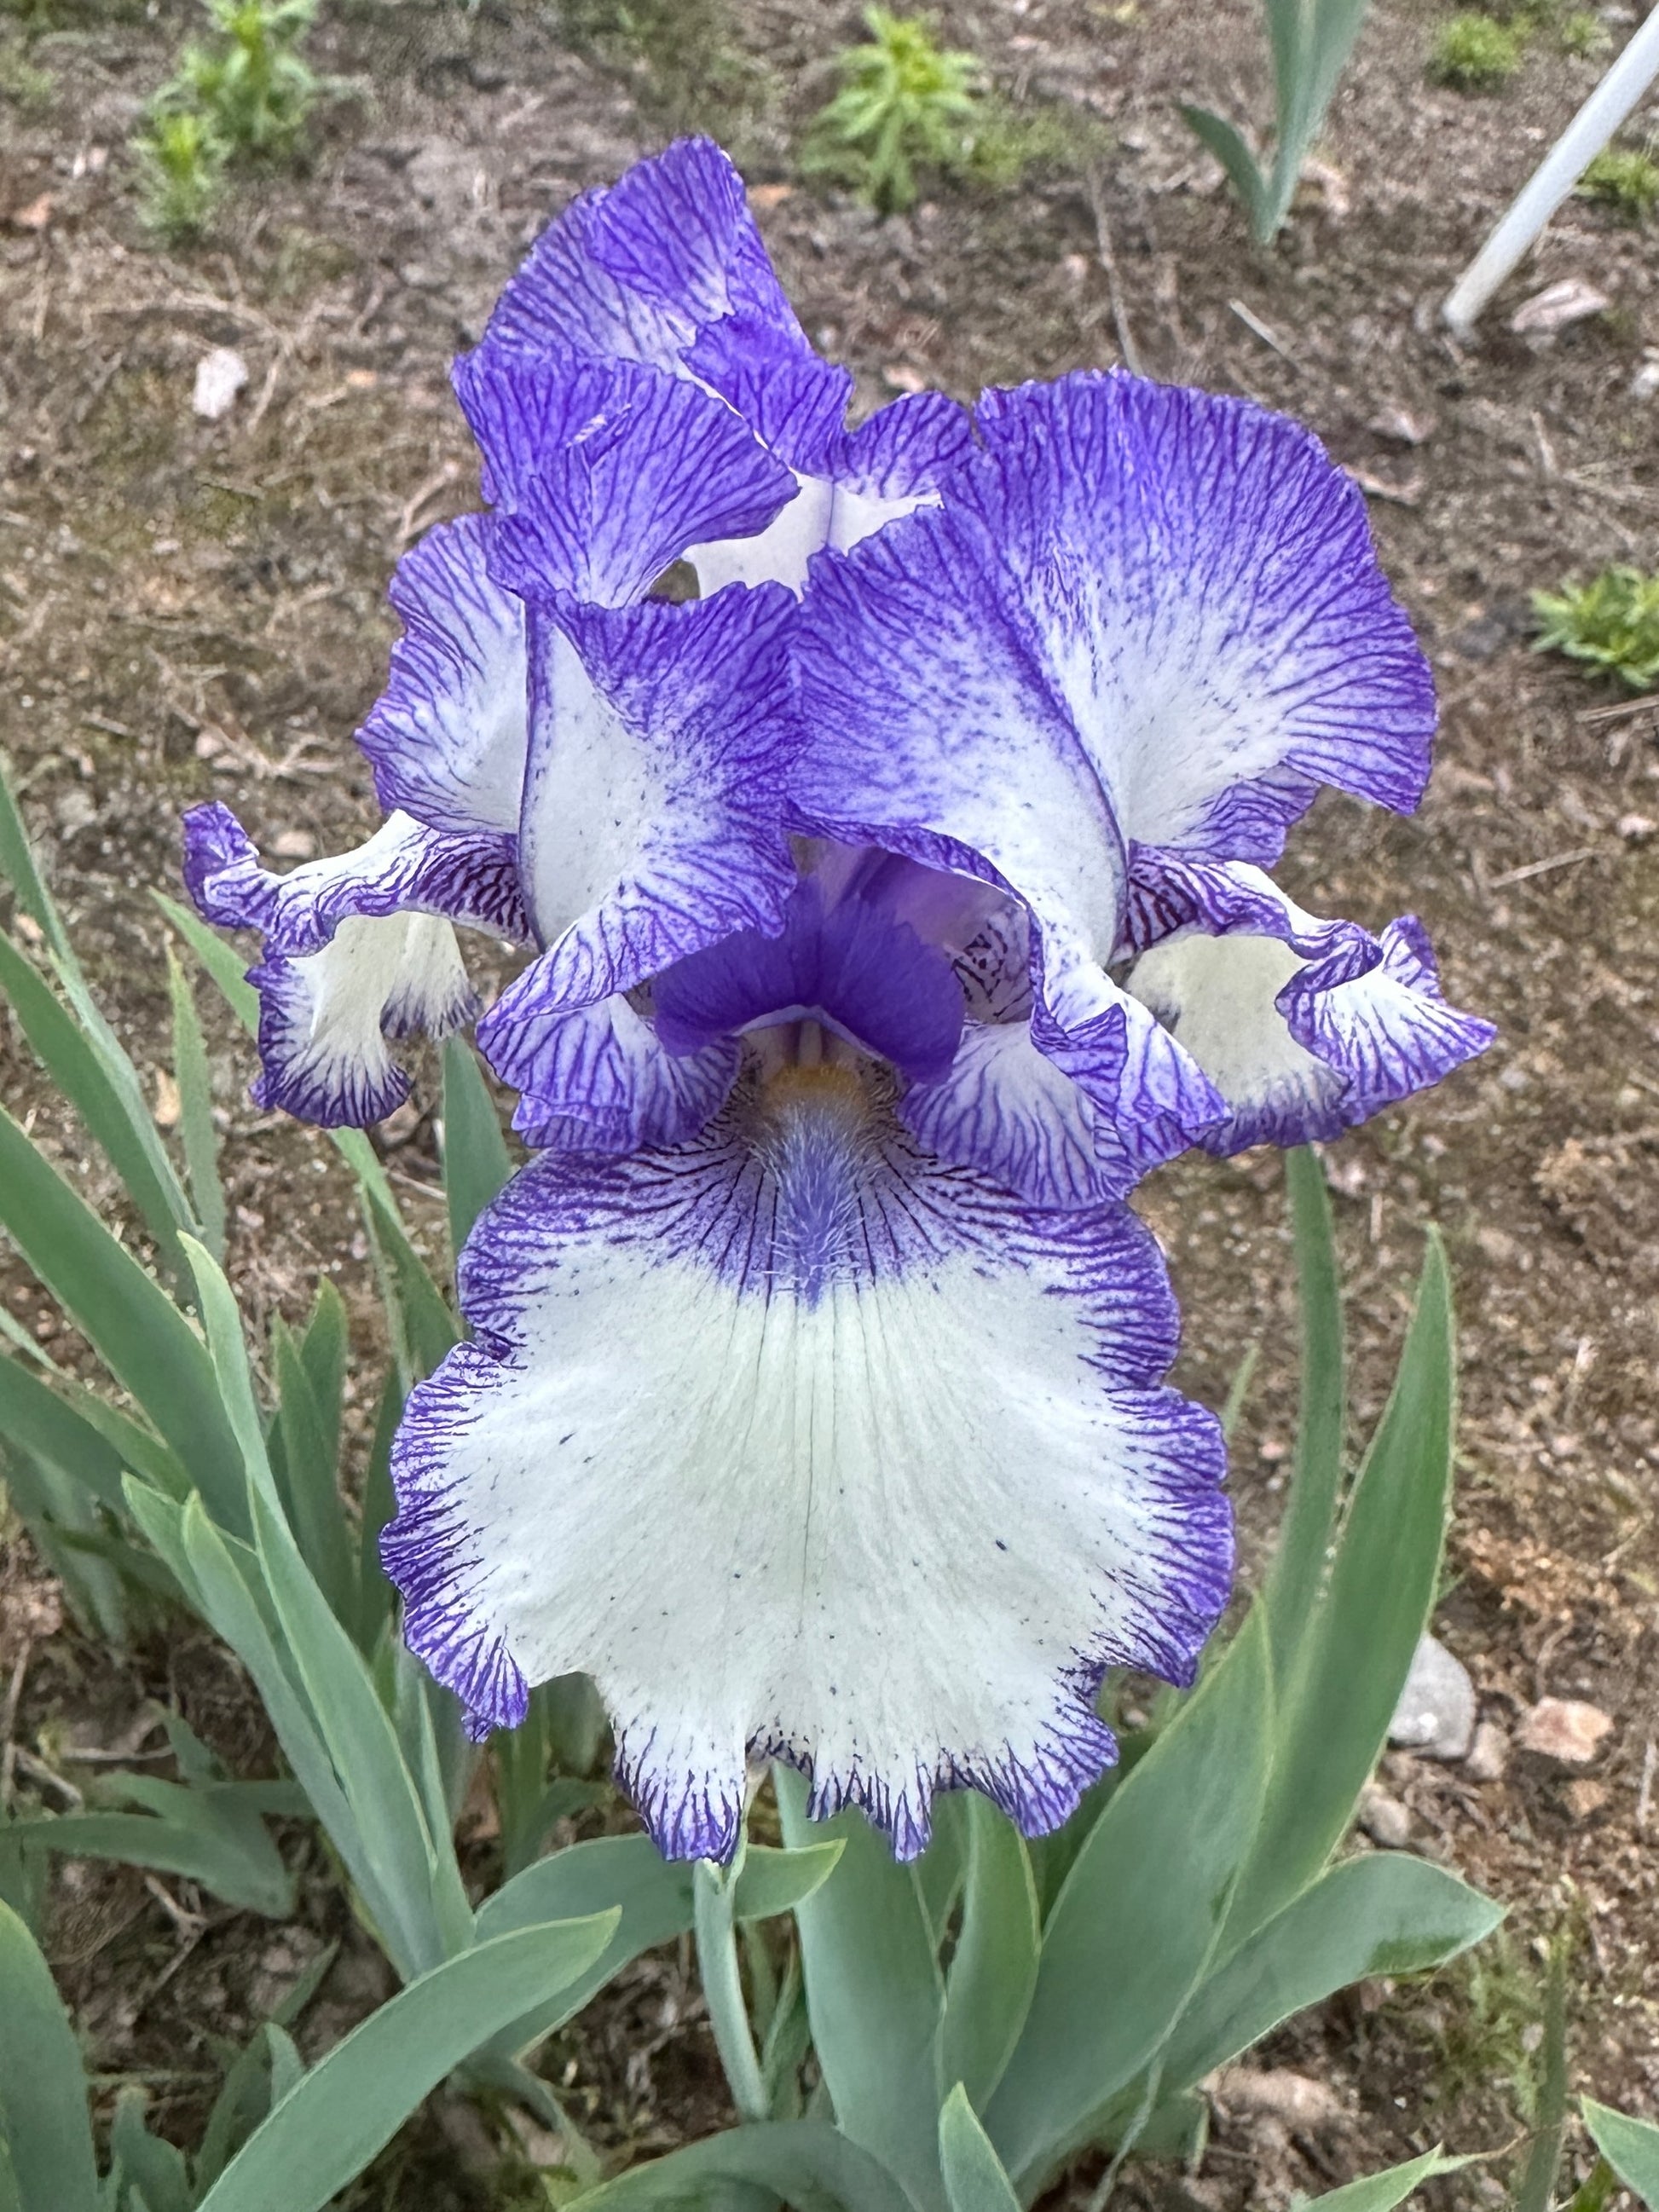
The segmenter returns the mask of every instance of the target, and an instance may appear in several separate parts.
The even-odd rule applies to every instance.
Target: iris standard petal
[[[1284,1145],[1333,1138],[1389,1105],[1432,1084],[1484,1049],[1494,1034],[1492,1025],[1445,1005],[1426,936],[1414,917],[1402,917],[1376,939],[1353,923],[1320,920],[1301,910],[1256,868],[1185,862],[1177,854],[1137,854],[1133,908],[1141,932],[1158,937],[1129,970],[1126,987],[1155,1012],[1179,1049],[1201,1066],[1227,1103],[1227,1116],[1198,1138],[1208,1149],[1224,1155],[1263,1141]]]
[[[594,1004],[537,1012],[523,1003],[516,1019],[496,1025],[489,1043],[495,1073],[521,1094],[514,1126],[532,1147],[615,1153],[678,1143],[703,1127],[723,1104],[738,1070],[740,1048],[731,1039],[715,1038],[687,1053],[671,1054],[659,1040],[655,1027],[619,994]]]
[[[358,732],[358,742],[373,766],[378,796],[388,811],[402,811],[429,828],[459,836],[478,833],[516,834],[527,754],[527,672],[523,608],[488,573],[486,556],[491,523],[486,515],[465,515],[433,529],[398,562],[389,591],[404,633],[392,651],[388,686]]]
[[[562,361],[623,359],[675,368],[708,328],[732,318],[740,320],[751,343],[763,343],[772,358],[813,358],[811,349],[778,282],[746,203],[742,178],[723,150],[706,137],[672,143],[659,156],[635,164],[615,185],[584,192],[544,230],[491,315],[484,343],[505,351]]]
[[[1127,838],[1239,858],[1272,859],[1279,836],[1262,853],[1217,841],[1218,816],[1237,787],[1267,780],[1283,827],[1323,782],[1401,811],[1414,807],[1426,782],[1436,711],[1430,668],[1376,560],[1362,495],[1304,427],[1242,399],[1117,375],[1082,374],[985,395],[977,415],[985,452],[963,475],[957,496],[976,513],[1000,552],[1008,617],[1068,711]]]
[[[1097,1139],[1119,1132],[1128,1166],[1102,1165],[1115,1186],[1225,1121],[1225,1107],[1191,1056],[1178,1053],[1107,972],[1125,948],[1131,842],[1157,840],[1201,855],[1212,839],[1224,857],[1273,850],[1322,779],[1400,806],[1414,804],[1425,774],[1434,708],[1426,666],[1373,558],[1360,498],[1304,430],[1245,404],[1116,377],[1084,375],[988,398],[980,412],[986,451],[957,470],[947,505],[892,525],[842,558],[816,562],[796,641],[806,744],[791,784],[802,818],[821,833],[992,878],[1022,899],[1036,921],[1034,1036],[1097,1106]]]
[[[818,357],[787,301],[748,209],[740,175],[711,141],[692,138],[634,167],[611,189],[582,195],[548,228],[498,304],[478,351],[459,366],[457,387],[489,461],[486,492],[494,500],[516,475],[513,522],[503,539],[501,575],[515,584],[550,556],[567,573],[579,550],[562,538],[559,520],[582,487],[567,416],[572,371],[605,372],[611,380],[604,411],[615,419],[625,395],[638,420],[627,500],[654,495],[659,477],[674,487],[668,511],[690,515],[694,492],[709,511],[664,553],[672,529],[649,532],[658,573],[682,554],[691,560],[705,595],[733,582],[783,581],[799,592],[811,555],[825,546],[845,547],[937,495],[973,441],[965,411],[941,393],[903,398],[851,433],[845,423],[854,386],[850,371]],[[612,605],[635,594],[617,583],[627,555],[612,544],[562,586]],[[755,521],[749,493],[781,490],[768,514]],[[524,468],[524,437],[501,413],[532,428],[534,471]],[[610,465],[605,505],[616,511],[622,471]],[[675,400],[660,389],[671,379],[682,386]],[[785,477],[759,472],[763,459]]]
[[[802,626],[802,676],[814,746],[802,766],[801,804],[813,817],[937,831],[982,854],[1038,912],[1047,932],[1104,961],[1112,951],[1127,839],[1201,851],[1224,829],[1219,857],[1260,858],[1241,837],[1277,851],[1284,823],[1324,781],[1397,807],[1414,805],[1426,776],[1434,711],[1428,668],[1372,553],[1361,496],[1300,428],[1240,401],[1091,374],[988,398],[980,411],[986,450],[957,472],[947,508],[921,513],[819,568]],[[1269,838],[1256,817],[1265,805],[1279,825]]]
[[[694,365],[719,343],[724,350],[709,379],[764,441],[794,471],[799,487],[795,498],[758,534],[693,544],[687,552],[705,594],[732,582],[783,581],[798,592],[804,590],[811,556],[825,548],[845,551],[892,521],[939,501],[943,487],[974,444],[969,417],[957,403],[940,393],[907,394],[848,433],[842,420],[850,391],[827,396],[818,377],[749,354],[736,326],[720,325],[692,357]]]
[[[848,555],[817,560],[793,640],[806,743],[791,776],[791,793],[805,822],[843,843],[884,845],[927,866],[990,878],[1023,899],[1041,925],[1051,986],[1072,969],[1104,967],[1116,943],[1127,879],[1126,848],[1107,793],[1058,693],[1035,681],[1027,647],[1006,618],[994,562],[978,526],[950,507],[915,514],[866,539]]]
[[[817,1810],[858,1803],[908,1857],[925,1845],[936,1788],[983,1789],[1031,1834],[1057,1826],[1115,1752],[1092,1703],[1104,1667],[1132,1664],[1184,1682],[1227,1595],[1232,1551],[1215,1419],[1158,1385],[1173,1349],[1175,1311],[1155,1244],[1125,1208],[1042,1212],[917,1152],[844,1068],[739,1088],[726,1114],[691,1145],[610,1163],[548,1155],[518,1176],[479,1224],[462,1261],[462,1302],[477,1335],[413,1394],[392,1462],[400,1510],[382,1545],[414,1650],[465,1700],[479,1729],[517,1720],[532,1683],[573,1668],[592,1673],[615,1718],[620,1773],[665,1852],[727,1858],[739,1836],[747,1760],[777,1754],[811,1771]]]
[[[498,512],[489,545],[492,572],[504,586],[532,601],[564,593],[601,605],[623,605],[638,599],[694,543],[762,532],[797,494],[796,478],[721,399],[667,371],[627,362],[567,368],[501,356],[485,346],[456,362],[454,387],[484,457],[483,491]]]
[[[798,738],[782,643],[794,601],[782,587],[769,586],[678,605],[653,602],[611,611],[568,604],[531,614],[532,747],[519,849],[526,890],[545,957],[498,1002],[483,1036],[498,1036],[522,1002],[529,1011],[596,1001],[641,984],[674,961],[741,928],[777,928],[796,875],[782,821],[782,780]]]

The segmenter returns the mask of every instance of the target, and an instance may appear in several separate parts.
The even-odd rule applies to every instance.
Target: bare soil
[[[319,113],[308,167],[251,179],[200,247],[163,252],[139,226],[128,135],[191,26],[184,5],[60,1],[0,29],[0,728],[41,848],[112,1018],[143,1067],[165,1056],[164,934],[149,887],[177,890],[179,810],[223,797],[280,860],[339,848],[373,818],[369,777],[349,740],[384,674],[390,567],[422,528],[476,501],[475,465],[445,377],[528,240],[565,198],[688,126],[722,135],[744,162],[761,222],[809,332],[857,370],[863,405],[927,383],[957,392],[1133,357],[1146,374],[1246,392],[1308,421],[1366,489],[1382,555],[1438,671],[1444,727],[1430,796],[1407,821],[1328,797],[1295,834],[1285,880],[1305,904],[1378,925],[1404,908],[1429,924],[1452,996],[1501,1024],[1485,1060],[1328,1153],[1350,1289],[1358,1434],[1379,1410],[1430,1222],[1449,1240],[1464,1323],[1460,1493],[1439,1627],[1507,1734],[1541,1695],[1589,1699],[1614,1720],[1601,1753],[1581,1770],[1516,1751],[1498,1781],[1394,1753],[1384,1778],[1412,1813],[1412,1840],[1511,1906],[1510,1950],[1414,1984],[1366,1985],[1283,2030],[1259,2063],[1312,2075],[1335,2100],[1310,2124],[1224,2101],[1202,2168],[1127,2180],[1124,2201],[1224,2209],[1285,2202],[1430,2144],[1502,2153],[1522,2131],[1536,2041],[1536,1939],[1576,1916],[1575,2084],[1627,2109],[1659,2113],[1659,1882],[1654,1851],[1659,1633],[1659,708],[1603,719],[1620,695],[1528,650],[1528,592],[1621,559],[1659,564],[1659,400],[1634,382],[1659,351],[1656,239],[1571,201],[1466,350],[1437,327],[1438,300],[1601,67],[1538,40],[1513,88],[1475,100],[1427,84],[1428,0],[1377,0],[1289,228],[1264,253],[1173,110],[1182,97],[1259,118],[1269,103],[1253,0],[985,0],[940,8],[947,42],[975,47],[1016,104],[1110,132],[1091,175],[1058,157],[1012,191],[946,189],[890,222],[799,178],[792,152],[856,14],[797,0],[635,5],[631,43],[606,1],[348,0],[325,10],[313,55],[352,88]],[[189,2139],[212,2087],[212,2036],[241,2035],[326,1939],[345,1945],[301,2037],[316,2049],[385,1993],[378,1966],[314,1863],[301,1927],[286,1931],[125,1870],[70,1866],[55,1876],[52,1954],[105,2081],[143,2073],[160,2123]],[[1273,1526],[1293,1415],[1294,1336],[1279,1164],[1182,1163],[1146,1190],[1188,1316],[1183,1381],[1218,1403],[1248,1346],[1261,1358],[1236,1443],[1234,1486],[1253,1559]],[[40,1759],[133,1742],[146,1697],[170,1697],[242,1771],[268,1771],[273,1748],[235,1669],[198,1632],[173,1623],[118,1655],[69,1620],[18,1538],[1,1571],[0,1676],[15,1743]],[[246,1103],[248,1053],[216,1016],[211,1031],[233,1210],[231,1270],[256,1323],[337,1279],[368,1364],[379,1349],[363,1244],[327,1146]],[[725,2101],[688,1960],[653,1958],[563,2038],[549,2069],[601,2145],[646,2153],[719,2125]],[[350,2199],[378,2211],[503,2202],[479,2176],[489,2139],[464,2110],[431,2107]],[[108,1176],[1,1024],[3,1093],[92,1196],[115,1204]],[[428,1083],[382,1139],[413,1218],[440,1249]],[[1552,338],[1510,331],[1517,302],[1565,275],[1593,283],[1611,305]],[[240,350],[252,380],[223,422],[191,415],[194,364],[215,344]],[[52,1304],[12,1264],[0,1296],[60,1358],[82,1354]],[[1502,2203],[1502,2156],[1436,2186],[1443,2204]]]

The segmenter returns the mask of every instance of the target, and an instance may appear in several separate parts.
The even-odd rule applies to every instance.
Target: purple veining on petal
[[[1332,1138],[1387,1105],[1438,1079],[1484,1048],[1493,1034],[1491,1025],[1445,1006],[1424,932],[1411,916],[1391,925],[1378,939],[1352,922],[1322,920],[1302,912],[1258,871],[1148,850],[1137,853],[1130,906],[1133,938],[1145,947],[1126,981],[1169,1028],[1178,1050],[1204,1065],[1228,1103],[1226,1117],[1199,1137],[1206,1148],[1225,1155],[1257,1143],[1291,1144]]]
[[[1388,924],[1380,936],[1382,958],[1376,969],[1349,984],[1324,984],[1311,968],[1285,985],[1280,1000],[1292,1036],[1310,1051],[1340,1070],[1348,1086],[1338,1104],[1341,1127],[1350,1127],[1445,1076],[1486,1049],[1498,1034],[1494,1024],[1446,1005],[1426,932],[1415,916],[1407,915]]]
[[[538,1148],[617,1152],[676,1144],[695,1134],[722,1106],[738,1070],[739,1053],[735,1043],[721,1039],[678,1057],[666,1050],[651,1024],[619,995],[591,1006],[537,1012],[526,999],[515,1019],[492,1026],[485,1041],[495,1074],[522,1093],[514,1125],[528,1144]]]
[[[964,1013],[962,989],[946,956],[884,909],[879,897],[851,893],[827,905],[822,884],[810,878],[792,896],[777,935],[744,931],[665,969],[654,981],[653,999],[658,1034],[671,1053],[693,1053],[719,1037],[773,1021],[817,1016],[848,1040],[917,1079],[937,1079],[949,1069],[961,1036]]]
[[[795,602],[776,585],[678,605],[651,602],[623,611],[562,604],[550,613],[532,612],[532,757],[519,850],[525,886],[547,955],[499,1001],[483,1035],[487,1042],[514,1020],[527,990],[538,1012],[551,1000],[574,1006],[635,988],[680,958],[740,929],[778,927],[796,875],[782,821],[782,781],[799,739],[783,644]]]
[[[850,370],[825,362],[812,353],[799,333],[781,338],[767,323],[739,314],[706,326],[683,358],[688,373],[716,392],[746,422],[763,444],[793,470],[808,476],[836,476],[848,439],[844,421],[855,389]]]
[[[904,395],[877,410],[847,435],[839,453],[834,456],[830,473],[866,498],[887,500],[943,489],[977,448],[972,422],[966,410],[941,392]]]
[[[280,877],[261,867],[255,848],[228,808],[215,802],[190,809],[185,817],[185,877],[191,896],[206,919],[220,927],[256,928],[266,934],[268,952],[296,957],[320,950],[345,920],[416,911],[435,915],[521,941],[529,936],[514,837],[492,834],[453,836],[425,828],[405,815],[393,815],[356,851],[304,864]]]
[[[735,1843],[745,1757],[784,1756],[811,1771],[817,1806],[862,1803],[904,1856],[923,1848],[937,1788],[983,1788],[1032,1834],[1063,1821],[1114,1748],[1091,1705],[1105,1667],[1134,1663],[1184,1681],[1227,1595],[1232,1555],[1214,1418],[1158,1386],[1174,1346],[1174,1308],[1154,1244],[1123,1208],[1035,1211],[866,1121],[843,1071],[773,1091],[750,1087],[693,1143],[619,1160],[545,1156],[517,1178],[480,1223],[460,1265],[462,1303],[477,1334],[415,1392],[393,1455],[399,1510],[382,1544],[414,1650],[475,1705],[477,1727],[514,1719],[527,1682],[571,1664],[592,1667],[617,1717],[619,1771],[665,1851],[715,1856]],[[793,1501],[802,1482],[819,1504],[805,1571]],[[882,1485],[890,1522],[836,1490],[854,1478]],[[672,1398],[638,1388],[641,1371],[674,1376]],[[798,1389],[811,1395],[781,1431],[771,1425]],[[837,1128],[850,1189],[832,1190]],[[826,1357],[844,1334],[860,1359]]]
[[[632,359],[668,368],[677,365],[702,331],[728,317],[741,317],[784,351],[810,352],[749,212],[741,177],[726,154],[709,139],[678,140],[659,156],[636,164],[614,185],[585,192],[545,229],[490,317],[485,342],[505,351],[563,360]]]
[[[516,833],[527,752],[527,678],[523,609],[487,573],[489,517],[466,514],[431,531],[398,562],[389,595],[404,632],[392,651],[387,687],[358,732],[358,742],[373,767],[378,796],[388,811],[402,810],[428,827],[453,835]]]
[[[795,478],[722,400],[665,370],[625,362],[565,368],[479,349],[454,364],[454,387],[485,459],[483,492],[499,511],[488,549],[492,574],[508,589],[532,600],[567,593],[599,605],[632,603],[692,544],[762,532],[797,494]]]
[[[897,1104],[899,1118],[923,1147],[947,1163],[975,1167],[1034,1206],[1080,1206],[1097,1203],[1111,1194],[1115,1182],[1106,1165],[1114,1157],[1113,1148],[1097,1136],[1095,1109],[1076,1083],[1034,1045],[1028,1020],[1004,1024],[969,1023],[950,1070],[937,1082],[914,1084]]]
[[[1010,600],[1036,651],[1046,656],[1060,639],[1092,638],[1097,667],[1087,696],[1113,714],[1084,736],[1100,761],[1127,836],[1248,859],[1275,856],[1213,843],[1215,811],[1235,787],[1267,778],[1276,807],[1302,777],[1409,811],[1425,786],[1436,714],[1430,668],[1376,560],[1362,495],[1304,427],[1241,399],[1087,371],[1045,385],[986,393],[977,414],[986,453],[962,473],[954,491],[996,538],[1011,586]],[[1055,562],[1059,548],[1077,548],[1083,559]]]

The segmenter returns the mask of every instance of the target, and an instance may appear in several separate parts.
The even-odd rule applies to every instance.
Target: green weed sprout
[[[1284,223],[1305,161],[1363,23],[1368,0],[1267,0],[1267,25],[1275,81],[1276,136],[1272,167],[1264,169],[1238,127],[1209,110],[1185,104],[1180,112],[1203,143],[1221,162],[1247,212],[1258,243],[1270,243]]]
[[[814,120],[802,163],[810,171],[842,173],[854,182],[862,197],[884,215],[908,210],[917,198],[916,168],[923,166],[959,174],[969,166],[982,108],[981,64],[972,52],[940,51],[924,20],[896,15],[873,5],[864,15],[872,41],[844,51],[837,57],[843,88]]]
[[[1437,82],[1466,93],[1497,89],[1514,76],[1522,63],[1524,33],[1477,13],[1460,13],[1443,22],[1436,34],[1430,58],[1430,76]]]
[[[1644,222],[1659,206],[1659,163],[1646,152],[1629,148],[1609,148],[1596,156],[1586,170],[1578,188],[1581,194],[1613,207],[1626,221],[1638,224]]]
[[[22,44],[0,43],[0,97],[9,100],[25,111],[39,111],[50,101],[56,82],[52,73],[33,64]]]
[[[204,0],[221,42],[212,46],[193,43],[182,54],[177,76],[161,99],[201,112],[231,154],[246,156],[266,156],[290,150],[300,137],[319,89],[318,79],[297,48],[314,19],[316,0]]]
[[[222,189],[225,149],[203,117],[191,110],[155,112],[146,130],[135,141],[143,177],[143,215],[147,224],[170,241],[183,241],[200,235],[217,204]]]
[[[1589,10],[1580,9],[1570,13],[1555,26],[1556,41],[1564,52],[1577,58],[1589,58],[1602,52],[1611,43],[1610,33],[1598,15]]]
[[[1535,649],[1556,652],[1617,675],[1634,691],[1646,691],[1659,686],[1659,573],[1646,574],[1629,565],[1613,565],[1583,586],[1569,585],[1558,593],[1534,592],[1532,605],[1540,624]]]

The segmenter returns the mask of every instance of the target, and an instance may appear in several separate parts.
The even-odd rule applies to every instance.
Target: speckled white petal
[[[463,1262],[463,1303],[477,1335],[413,1395],[393,1457],[400,1511],[384,1542],[412,1646],[487,1725],[516,1718],[532,1682],[576,1668],[592,1673],[616,1720],[619,1771],[665,1852],[725,1858],[738,1838],[747,1760],[779,1754],[811,1770],[818,1809],[860,1803],[907,1857],[924,1846],[936,1787],[984,1789],[1032,1834],[1061,1822],[1114,1750],[1091,1704],[1103,1666],[1131,1663],[1184,1681],[1228,1591],[1231,1543],[1214,1419],[1158,1386],[1173,1347],[1173,1306],[1154,1244],[1124,1208],[1034,1212],[979,1177],[928,1160],[836,1081],[775,1101],[747,1091],[693,1145],[610,1163],[547,1155],[519,1176],[478,1226]]]

